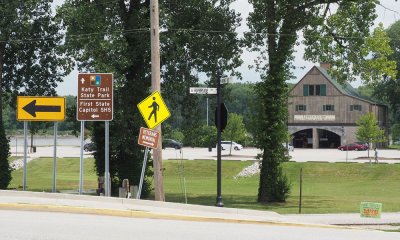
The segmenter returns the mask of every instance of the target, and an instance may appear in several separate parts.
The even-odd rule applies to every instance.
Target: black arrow
[[[61,112],[61,106],[41,105],[36,105],[36,100],[34,100],[22,108],[24,110],[34,117],[36,117],[36,112]]]

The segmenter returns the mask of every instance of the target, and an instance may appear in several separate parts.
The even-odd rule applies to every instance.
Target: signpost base
[[[219,196],[216,198],[216,202],[215,206],[220,207],[224,207],[224,203],[222,202],[222,198],[223,197]]]

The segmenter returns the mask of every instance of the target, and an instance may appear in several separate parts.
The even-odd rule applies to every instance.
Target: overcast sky
[[[400,20],[400,1],[390,0],[381,0],[381,6],[377,6],[377,11],[378,17],[375,22],[375,26],[382,22],[385,29],[395,22]],[[297,83],[313,65],[319,65],[318,63],[308,62],[303,59],[304,45],[300,45],[295,48],[296,51],[294,64],[296,68],[293,73],[296,78],[290,82]],[[255,82],[260,81],[259,74],[253,70],[255,69],[249,70],[248,65],[252,64],[258,53],[250,53],[246,51],[242,54],[243,65],[237,70],[242,73],[243,78],[242,82]],[[77,79],[78,71],[73,71],[70,75],[64,78],[64,82],[60,83],[57,89],[57,91],[60,96],[69,95],[77,95]],[[246,19],[250,11],[252,11],[252,7],[248,2],[248,0],[237,0],[232,5],[233,9],[241,14],[242,20],[242,26],[237,29],[238,33],[243,33],[248,29],[246,25]],[[358,82],[351,83],[354,87],[358,87],[362,83]],[[59,5],[63,3],[63,0],[55,0],[54,2]]]

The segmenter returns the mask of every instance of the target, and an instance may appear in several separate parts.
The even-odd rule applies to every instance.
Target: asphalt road
[[[5,240],[44,240],[51,239],[64,240],[121,239],[137,239],[158,240],[163,239],[184,240],[209,239],[228,240],[241,239],[263,240],[267,239],[272,240],[276,239],[283,240],[296,240],[353,239],[374,240],[378,239],[393,240],[399,238],[399,234],[376,231],[347,229],[342,229],[296,226],[283,226],[252,224],[207,222],[208,221],[190,221],[119,217],[82,214],[25,211],[7,210],[0,210],[0,224],[1,228],[0,235],[0,239]]]

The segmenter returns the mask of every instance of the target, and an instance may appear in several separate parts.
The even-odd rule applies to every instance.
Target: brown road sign
[[[158,144],[160,133],[157,131],[152,130],[142,127],[141,126],[140,133],[138,141],[138,144],[144,146],[152,148],[154,148],[154,149],[158,147]]]
[[[113,118],[113,74],[109,73],[79,73],[78,76],[78,85],[77,108],[77,120],[94,121],[111,121]]]

